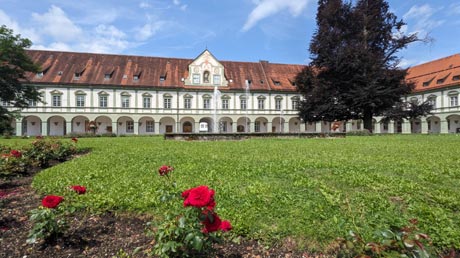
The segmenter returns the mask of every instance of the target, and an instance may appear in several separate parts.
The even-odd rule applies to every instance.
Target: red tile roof
[[[182,78],[188,78],[188,65],[194,61],[189,59],[154,57],[119,55],[51,51],[27,50],[33,61],[41,65],[43,72],[43,78],[32,75],[28,76],[31,82],[39,84],[56,84],[63,85],[67,84],[80,85],[98,85],[136,87],[175,88],[198,89],[212,89],[212,87],[190,86],[185,86]],[[246,80],[251,80],[250,89],[257,91],[268,91],[272,90],[281,91],[295,91],[296,87],[292,83],[296,75],[303,69],[304,65],[272,64],[265,61],[257,62],[245,62],[221,61],[225,69],[225,76],[229,83],[228,87],[220,87],[219,90],[244,90],[246,86]],[[138,80],[133,79],[134,74],[138,76]],[[76,74],[80,75],[78,79],[74,78]],[[161,76],[165,80],[160,80]]]
[[[34,83],[52,84],[97,85],[136,87],[202,89],[214,89],[208,86],[185,86],[182,78],[188,78],[188,66],[195,60],[189,59],[121,55],[32,50],[27,50],[33,61],[41,65],[43,72],[43,77],[38,77],[34,75],[29,75],[29,80]],[[269,63],[268,61],[250,62],[220,61],[225,69],[225,76],[229,83],[228,87],[220,87],[219,90],[245,90],[247,80],[251,81],[250,89],[256,91],[296,91],[294,84],[295,76],[306,66],[302,65],[282,64]],[[407,80],[415,83],[414,92],[417,92],[460,85],[460,53],[412,67],[408,71]],[[81,74],[78,80],[74,79],[75,74]],[[133,79],[134,75],[138,76],[138,80]],[[105,78],[107,74],[110,78]]]
[[[460,85],[460,54],[456,54],[451,56],[450,56],[419,65],[410,68],[406,77],[406,80],[410,81],[415,83],[415,87],[414,91],[417,92],[448,87],[456,85]]]

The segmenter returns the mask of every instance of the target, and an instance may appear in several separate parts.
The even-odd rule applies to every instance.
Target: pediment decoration
[[[189,74],[187,78],[185,78],[184,84],[188,86],[212,86],[223,87],[228,86],[228,82],[225,77],[224,67],[208,50],[204,50],[189,66]]]

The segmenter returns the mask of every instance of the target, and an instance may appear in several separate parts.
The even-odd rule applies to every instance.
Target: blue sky
[[[316,27],[315,20],[317,0],[139,0],[135,1],[127,0],[80,0],[76,1],[56,0],[0,0],[0,24],[4,24],[23,36],[33,40],[33,49],[41,49],[169,57],[194,58],[207,48],[220,60],[256,62],[260,60],[267,60],[274,63],[305,64],[309,62],[308,46]],[[406,22],[405,32],[418,32],[420,36],[429,35],[435,40],[430,44],[414,43],[406,50],[399,53],[402,58],[401,65],[405,67],[452,55],[460,52],[460,2],[456,0],[388,0],[391,10]]]

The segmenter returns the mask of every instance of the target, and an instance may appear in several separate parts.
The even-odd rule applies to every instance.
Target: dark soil
[[[147,222],[151,221],[150,217],[140,215],[107,213],[96,215],[92,214],[78,213],[68,218],[69,228],[64,235],[53,242],[42,242],[34,245],[25,243],[31,226],[28,212],[38,207],[43,196],[39,196],[31,186],[34,173],[20,177],[7,179],[0,179],[0,257],[116,257],[149,257],[148,253],[153,244],[152,237],[147,237],[145,231]],[[293,250],[287,245],[277,248],[266,249],[255,241],[243,241],[240,245],[230,242],[217,246],[215,252],[211,255],[201,255],[201,257],[316,257]]]

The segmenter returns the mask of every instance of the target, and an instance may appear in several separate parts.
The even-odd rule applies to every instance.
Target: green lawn
[[[410,218],[418,218],[421,232],[429,234],[438,248],[460,247],[460,136],[399,135],[395,136],[351,137],[340,139],[257,139],[241,141],[200,142],[166,141],[158,137],[80,138],[78,146],[93,148],[90,154],[59,165],[46,170],[36,176],[33,185],[42,194],[66,194],[65,187],[79,183],[88,187],[89,193],[82,196],[91,210],[123,210],[163,214],[158,200],[157,189],[163,182],[156,170],[162,164],[175,166],[174,177],[181,190],[200,185],[207,185],[216,190],[217,211],[222,218],[230,220],[234,227],[233,233],[270,242],[281,240],[289,236],[297,240],[305,247],[315,250],[325,250],[334,239],[345,236],[350,229],[368,238],[377,230],[388,228],[392,225],[405,226]],[[19,140],[1,140],[0,144],[24,144]]]

